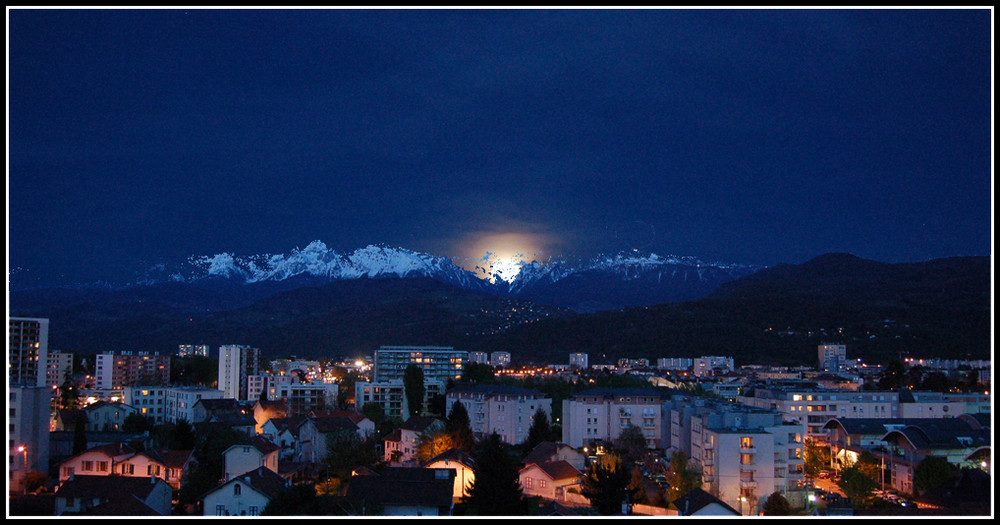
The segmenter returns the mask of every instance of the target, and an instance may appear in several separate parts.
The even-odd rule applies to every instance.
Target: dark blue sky
[[[466,254],[483,237],[515,234],[546,255],[578,257],[626,249],[751,264],[800,263],[826,252],[845,252],[889,263],[991,253],[991,10],[647,10],[455,11],[331,10],[14,10],[9,10],[8,259],[13,287],[127,279],[156,263],[184,260],[191,255],[285,253],[318,239],[343,252],[378,242],[448,256]]]

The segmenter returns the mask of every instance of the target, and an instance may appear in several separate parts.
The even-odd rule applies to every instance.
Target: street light
[[[23,454],[24,460],[24,467],[21,479],[22,490],[26,495],[26,477],[28,468],[27,461],[27,447],[23,445],[17,446],[17,451],[19,454]]]

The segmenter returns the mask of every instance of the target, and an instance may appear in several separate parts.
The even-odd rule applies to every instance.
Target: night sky
[[[317,240],[343,253],[375,243],[459,258],[505,249],[571,258],[628,250],[747,264],[800,263],[827,252],[844,252],[884,262],[910,262],[957,255],[992,254],[991,10],[241,10],[8,10],[8,269],[12,288],[129,279],[154,264],[226,252],[242,255],[289,252]]]

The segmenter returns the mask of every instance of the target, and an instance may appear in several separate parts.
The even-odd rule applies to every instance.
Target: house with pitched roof
[[[215,399],[203,398],[197,400],[192,408],[192,419],[191,423],[198,423],[215,420],[220,420],[230,419],[234,416],[244,414],[244,406],[234,399],[221,398]]]
[[[107,515],[116,515],[114,509],[125,508],[142,509],[143,515],[150,515],[146,508],[158,515],[170,515],[173,489],[159,477],[128,477],[116,475],[96,476],[75,474],[61,482],[55,493],[55,511],[57,516],[89,513],[99,508],[103,508]],[[141,508],[136,502],[142,503]]]
[[[228,481],[234,477],[246,472],[262,467],[270,470],[276,474],[279,473],[278,457],[279,447],[259,435],[247,439],[242,443],[231,446],[223,452],[225,466],[224,471],[224,480]]]
[[[283,418],[289,416],[288,408],[286,403],[282,401],[259,400],[254,405],[252,411],[253,417],[256,423],[255,433],[260,434],[263,425],[268,419],[275,418]]]
[[[371,505],[381,509],[380,515],[391,516],[451,516],[454,508],[453,493],[455,470],[449,469],[427,468],[387,467],[378,475],[355,475],[350,478],[346,494],[346,499],[364,507]]]
[[[135,455],[136,451],[130,446],[119,443],[111,444],[93,447],[60,463],[59,468],[59,480],[64,481],[75,475],[85,475],[89,477],[98,476],[108,476],[115,472],[118,464]]]
[[[279,447],[279,460],[292,460],[301,457],[301,449],[300,430],[307,418],[305,417],[290,417],[286,418],[274,418],[270,419],[263,424],[261,428],[261,435]]]
[[[555,501],[564,501],[570,489],[580,487],[582,473],[566,461],[559,460],[528,464],[518,472],[519,481],[525,496],[536,496]]]
[[[554,461],[565,461],[581,472],[585,470],[586,466],[586,458],[583,453],[564,443],[547,441],[538,444],[522,460],[522,464],[540,463]]]
[[[455,471],[453,497],[454,499],[458,500],[468,495],[468,490],[475,478],[475,460],[468,454],[459,449],[451,449],[432,458],[422,465],[423,468],[440,469],[450,469]]]
[[[365,437],[359,427],[350,417],[342,416],[334,416],[330,417],[308,417],[299,428],[299,437],[302,449],[301,457],[303,461],[314,463],[322,462],[328,454],[328,437],[335,432],[348,432],[356,434],[362,439]]]
[[[259,516],[274,497],[290,486],[290,482],[268,468],[261,466],[251,470],[229,478],[223,483],[201,497],[204,516]]]
[[[679,516],[740,516],[741,513],[718,498],[700,488],[695,488],[672,503],[677,509]]]
[[[115,466],[115,473],[125,476],[136,477],[143,477],[154,476],[162,479],[175,489],[179,489],[183,476],[193,468],[197,462],[194,457],[193,450],[184,450],[150,449],[136,454],[122,461]]]
[[[138,413],[138,409],[129,405],[122,403],[111,403],[103,401],[99,401],[93,404],[89,405],[85,408],[87,416],[87,431],[121,431],[125,419],[130,415]]]
[[[441,420],[427,416],[413,416],[384,438],[384,461],[395,464],[411,463],[416,460],[419,442],[423,434],[432,434],[443,429],[445,425]]]

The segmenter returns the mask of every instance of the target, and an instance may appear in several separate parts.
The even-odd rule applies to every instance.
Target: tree
[[[46,473],[38,471],[31,471],[26,474],[22,480],[22,484],[26,492],[37,492],[46,488],[50,480],[49,476]]]
[[[701,483],[701,477],[699,472],[690,468],[689,463],[689,457],[682,451],[675,451],[670,459],[668,470],[665,475],[669,487],[666,492],[667,499],[672,502],[680,498],[696,487],[700,487]]]
[[[373,422],[377,426],[383,422],[386,418],[384,410],[381,405],[371,402],[365,403],[361,409],[361,414],[365,417]]]
[[[841,475],[837,483],[847,497],[866,506],[873,497],[873,491],[879,487],[878,483],[868,475],[860,470],[855,464],[842,470]]]
[[[360,466],[368,466],[376,463],[379,459],[373,443],[366,442],[354,431],[343,429],[338,429],[326,434],[327,454],[324,464],[329,470],[330,474],[342,480],[349,479],[353,470]]]
[[[788,516],[791,512],[790,503],[786,500],[781,493],[776,491],[771,494],[765,501],[763,505],[763,512],[765,516]]]
[[[921,493],[934,489],[951,479],[955,472],[954,467],[944,458],[937,456],[927,456],[916,466],[913,476],[914,487]]]
[[[533,417],[533,421],[531,426],[523,448],[527,451],[531,450],[540,443],[551,440],[552,436],[552,431],[547,413],[539,407],[536,411]]]
[[[474,451],[475,447],[475,439],[471,427],[471,422],[467,411],[464,406],[460,401],[456,401],[451,407],[451,411],[446,419],[446,430],[451,437],[454,448],[458,448],[471,455]]]
[[[646,454],[648,450],[646,439],[639,427],[630,424],[626,429],[623,430],[616,441],[616,448],[624,460],[631,463],[641,460]]]
[[[468,496],[462,499],[470,508],[470,512],[480,516],[526,515],[528,510],[519,481],[519,473],[518,463],[512,456],[509,446],[503,443],[499,435],[495,431],[482,442],[475,456],[476,465],[474,469],[475,477],[468,490]]]
[[[884,370],[879,377],[877,385],[878,389],[883,390],[896,390],[903,386],[907,371],[905,366],[902,361],[896,359],[889,362]]]
[[[631,470],[618,454],[607,454],[593,461],[584,478],[581,485],[581,494],[591,501],[591,505],[600,515],[622,515],[622,504],[627,500],[633,502],[641,499],[637,486],[633,485],[634,481]]]
[[[88,446],[86,431],[86,424],[87,420],[85,415],[81,414],[77,419],[74,428],[74,437],[72,453],[74,456],[87,450]]]
[[[417,460],[421,463],[425,463],[436,456],[451,449],[456,448],[452,436],[449,432],[444,430],[431,434],[425,433],[420,436],[417,448]]]
[[[168,448],[175,450],[194,450],[196,439],[193,428],[190,423],[182,419],[174,426],[172,435],[169,443]]]
[[[148,431],[152,428],[152,424],[148,418],[137,413],[133,413],[128,415],[123,422],[122,427],[122,431],[128,433],[140,433]]]
[[[411,363],[404,371],[403,382],[405,395],[407,402],[410,416],[416,416],[421,414],[423,406],[423,402],[426,390],[424,383],[424,376],[423,369]]]
[[[817,478],[822,470],[829,468],[831,461],[830,449],[815,440],[810,438],[805,441],[804,454],[804,471],[806,476],[812,478]]]
[[[464,366],[461,381],[475,383],[490,383],[494,378],[494,368],[486,364],[478,363],[469,363]]]

